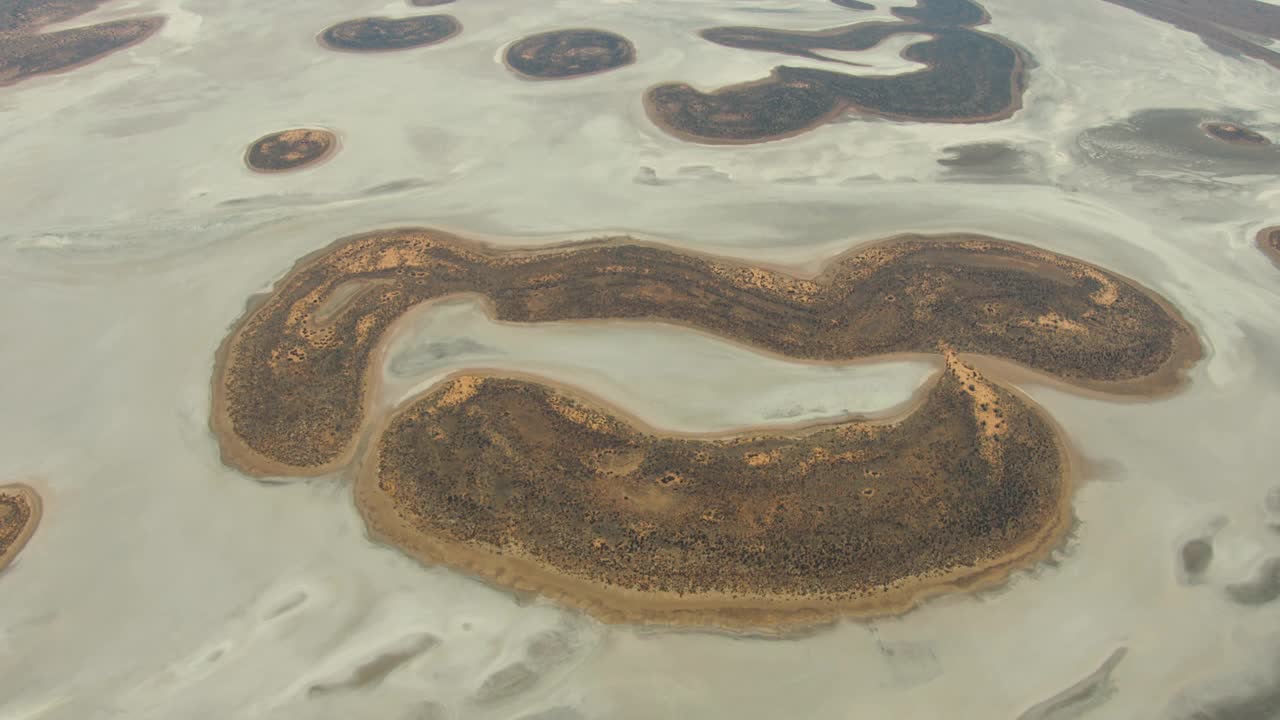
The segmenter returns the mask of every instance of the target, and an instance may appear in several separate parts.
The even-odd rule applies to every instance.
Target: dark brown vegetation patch
[[[411,307],[456,293],[481,293],[497,320],[522,322],[586,319],[653,319],[683,324],[797,359],[844,361],[897,352],[937,353],[941,342],[958,350],[1004,358],[1078,384],[1115,390],[1175,385],[1178,369],[1200,355],[1197,338],[1175,311],[1130,282],[1089,264],[1033,248],[977,236],[905,236],[851,251],[831,261],[819,277],[806,278],[619,238],[540,251],[502,251],[436,231],[405,229],[356,236],[299,265],[240,321],[225,343],[214,384],[214,421],[228,461],[254,473],[318,474],[344,463],[365,420],[366,379],[370,358],[387,328]]]
[[[61,72],[87,63],[146,39],[163,25],[165,18],[158,16],[131,18],[53,32],[40,32],[44,26],[73,19],[96,8],[105,0],[10,0],[0,3],[0,86],[13,84],[33,76]]]
[[[516,41],[505,52],[505,63],[518,74],[537,79],[563,79],[604,72],[633,63],[636,57],[635,48],[629,40],[617,34],[595,29],[565,29],[536,34]]]
[[[1213,121],[1204,123],[1201,126],[1205,133],[1214,138],[1235,144],[1254,146],[1264,146],[1270,144],[1270,140],[1253,130],[1235,123]]]
[[[369,17],[350,20],[329,27],[320,36],[321,42],[332,49],[356,52],[374,52],[398,50],[432,45],[452,37],[461,31],[461,24],[450,15],[427,15],[401,18]]]
[[[830,69],[778,65],[768,78],[704,92],[682,82],[654,86],[646,94],[646,110],[657,125],[680,138],[709,143],[752,143],[789,136],[815,127],[848,112],[919,122],[983,122],[1008,117],[1021,106],[1026,61],[1021,51],[1001,38],[972,29],[988,20],[985,10],[970,0],[923,0],[918,7],[893,9],[900,22],[865,22],[817,32],[790,31],[749,27],[717,27],[701,33],[706,40],[730,47],[791,55],[830,64]],[[839,69],[855,64],[826,55],[823,51],[857,51],[870,49],[899,33],[926,33],[931,38],[908,46],[902,56],[927,66],[925,70],[892,76],[855,76]]]
[[[1259,59],[1280,69],[1280,53],[1268,46],[1263,38],[1280,39],[1280,6],[1258,0],[1105,0],[1199,36],[1208,47],[1223,54],[1232,55],[1240,54]]]
[[[511,379],[462,376],[434,390],[393,416],[366,464],[412,534],[434,549],[428,559],[450,562],[450,549],[480,550],[493,560],[469,567],[502,583],[505,556],[519,557],[543,572],[520,579],[558,591],[564,578],[588,582],[601,595],[615,589],[672,595],[700,605],[711,594],[717,607],[734,608],[737,598],[803,600],[850,606],[907,582],[923,584],[951,573],[979,573],[1058,524],[1066,495],[1062,458],[1052,429],[1029,405],[950,357],[947,369],[917,409],[895,423],[848,422],[788,435],[762,434],[708,440],[658,436],[642,432],[597,405],[538,384]]]
[[[249,146],[245,155],[245,162],[251,169],[262,172],[276,172],[296,169],[316,162],[326,157],[334,151],[337,145],[337,138],[333,133],[326,130],[302,128],[297,128],[272,133],[258,139]]]
[[[41,516],[41,507],[40,498],[32,488],[19,484],[0,485],[0,571],[8,566],[25,545],[37,526]]]

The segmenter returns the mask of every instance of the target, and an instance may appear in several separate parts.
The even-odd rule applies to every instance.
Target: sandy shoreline
[[[22,483],[0,485],[0,506],[8,502],[10,497],[26,504],[29,513],[29,517],[13,538],[0,548],[0,572],[9,566],[26,545],[36,530],[42,519],[43,507],[41,496],[33,487]],[[7,520],[7,516],[0,516],[0,528]]]
[[[1271,226],[1258,231],[1255,237],[1255,244],[1268,258],[1278,268],[1280,268],[1280,226]]]

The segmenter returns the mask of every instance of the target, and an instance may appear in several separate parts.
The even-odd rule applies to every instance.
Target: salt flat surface
[[[684,328],[645,322],[564,322],[529,325],[493,322],[475,300],[463,300],[434,306],[402,326],[387,352],[379,405],[391,407],[438,383],[449,372],[480,368],[533,374],[583,390],[627,410],[645,423],[668,431],[691,433],[726,432],[740,427],[803,425],[895,410],[942,367],[933,358],[837,365],[805,364],[772,358]],[[670,388],[655,394],[656,387]]]
[[[45,496],[45,521],[0,585],[0,719],[189,718],[779,718],[1013,718],[1092,674],[1118,647],[1128,649],[1105,682],[1052,718],[1106,718],[1273,717],[1280,685],[1280,601],[1240,605],[1226,588],[1250,581],[1280,545],[1266,498],[1278,484],[1280,273],[1251,244],[1254,231],[1278,220],[1278,168],[1194,141],[1178,120],[1221,115],[1280,140],[1280,72],[1208,51],[1196,37],[1103,2],[987,2],[991,26],[1037,57],[1022,111],[1003,123],[955,127],[847,119],[782,142],[732,147],[695,146],[664,135],[645,118],[640,94],[654,82],[686,81],[704,89],[764,76],[782,57],[707,44],[695,31],[718,24],[814,29],[888,16],[888,2],[859,14],[816,0],[516,3],[466,0],[431,10],[460,18],[463,34],[435,48],[370,56],[324,52],[313,37],[327,25],[362,14],[412,15],[400,2],[143,0],[107,4],[91,20],[164,12],[170,20],[155,38],[86,68],[0,90],[0,218],[0,482],[26,480]],[[1085,460],[1074,535],[1052,564],[1021,574],[1000,592],[940,599],[900,618],[846,623],[782,641],[604,625],[540,601],[522,600],[367,542],[343,478],[260,484],[223,467],[207,424],[213,353],[250,296],[267,288],[298,259],[348,233],[421,224],[518,245],[622,232],[807,271],[856,243],[903,231],[978,231],[1077,256],[1133,278],[1168,297],[1199,330],[1208,353],[1181,394],[1153,402],[1104,402],[1033,384],[1022,388],[1060,424]],[[657,425],[693,431],[884,410],[904,402],[932,370],[927,362],[886,362],[834,368],[789,363],[687,331],[644,324],[503,326],[462,302],[421,314],[388,355],[385,403],[470,363],[571,378]],[[638,63],[611,73],[559,83],[521,82],[494,60],[500,47],[526,34],[571,25],[618,31],[636,43]],[[300,124],[335,129],[343,146],[327,164],[289,175],[254,175],[240,162],[245,145],[266,132]],[[938,163],[948,147],[998,142],[1032,159],[1016,177],[975,178]],[[1196,584],[1178,574],[1181,543],[1211,537],[1214,560]],[[898,47],[883,46],[859,61],[893,65]]]

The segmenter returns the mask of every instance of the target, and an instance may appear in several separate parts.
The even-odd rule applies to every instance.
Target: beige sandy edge
[[[31,509],[31,515],[29,521],[16,538],[4,552],[0,554],[0,571],[4,570],[24,548],[40,523],[43,515],[43,505],[41,496],[33,487],[22,483],[0,485],[0,495],[17,495],[26,500]]]
[[[1046,559],[1064,543],[1073,524],[1072,499],[1077,482],[1075,454],[1061,429],[1027,397],[1007,387],[1053,429],[1063,470],[1060,498],[1052,522],[1005,553],[972,566],[954,568],[922,576],[914,576],[862,594],[822,598],[796,596],[736,595],[721,593],[680,594],[668,592],[647,592],[606,585],[566,574],[519,551],[496,552],[477,545],[448,542],[426,536],[404,520],[391,501],[377,486],[376,439],[398,413],[388,413],[364,439],[360,462],[355,469],[355,502],[372,540],[394,547],[426,565],[445,565],[508,591],[542,596],[589,613],[604,622],[691,627],[774,635],[798,632],[842,618],[866,618],[903,614],[930,598],[954,592],[975,593],[1002,585],[1016,572]],[[691,435],[663,433],[589,393],[529,374],[469,370],[454,373],[440,382],[462,375],[516,377],[537,381],[633,423],[642,433],[686,437]],[[893,423],[916,411],[939,377],[939,373],[892,417],[879,418],[873,422]],[[783,429],[772,434],[803,435],[847,420]],[[737,430],[701,436],[723,437],[745,434]]]
[[[1280,225],[1264,228],[1255,235],[1255,244],[1270,261],[1278,268],[1280,268],[1280,249],[1269,242],[1268,238],[1273,234],[1280,234]]]
[[[439,304],[470,298],[478,299],[490,319],[495,315],[489,298],[476,293],[458,293],[435,298],[413,307],[389,326],[371,354],[365,377],[361,424],[347,449],[330,463],[306,468],[278,463],[245,446],[232,428],[222,383],[227,355],[251,317],[287,279],[325,257],[335,248],[358,239],[400,232],[424,233],[479,252],[499,256],[533,256],[576,248],[641,245],[708,259],[727,266],[766,268],[808,280],[820,279],[846,256],[910,240],[991,242],[1037,253],[1055,255],[1032,245],[969,233],[920,234],[907,233],[859,244],[835,254],[811,270],[775,263],[750,263],[740,259],[710,254],[655,240],[620,236],[513,248],[465,238],[452,233],[419,227],[394,227],[343,237],[300,258],[268,291],[249,297],[244,311],[217,348],[211,384],[210,428],[218,441],[222,463],[254,477],[313,477],[341,470],[354,460],[358,439],[366,434],[380,384],[383,358],[394,337],[414,316]],[[1157,371],[1145,377],[1126,381],[1095,381],[1060,377],[999,358],[975,353],[962,353],[963,359],[991,377],[1053,386],[1077,394],[1110,401],[1125,399],[1142,400],[1169,395],[1185,386],[1187,370],[1204,356],[1197,333],[1175,306],[1135,281],[1076,258],[1061,256],[1120,280],[1158,304],[1178,324],[1179,338],[1171,357]],[[607,320],[592,319],[552,321],[577,324],[650,322],[681,327],[761,355],[796,363],[846,367],[904,359],[941,363],[941,356],[933,353],[891,353],[852,359],[830,361],[797,359],[731,338],[660,318],[647,319]]]

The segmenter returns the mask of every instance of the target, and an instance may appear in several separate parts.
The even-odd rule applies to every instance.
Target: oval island
[[[461,32],[461,24],[450,15],[427,15],[401,18],[371,17],[359,18],[339,23],[324,30],[320,36],[320,43],[331,49],[350,52],[381,52],[423,47],[440,43]]]
[[[566,29],[541,33],[521,39],[509,46],[504,55],[506,66],[517,74],[530,79],[566,79],[601,73],[633,63],[636,57],[635,48],[629,40],[617,34],[593,29]]]
[[[267,173],[295,170],[324,160],[336,150],[338,143],[336,135],[330,131],[310,128],[296,128],[271,133],[256,140],[247,148],[244,158],[245,163],[251,170]]]
[[[1204,123],[1200,126],[1206,134],[1213,138],[1234,144],[1250,146],[1264,146],[1272,144],[1269,139],[1257,132],[1242,125],[1234,123],[1213,121]]]

